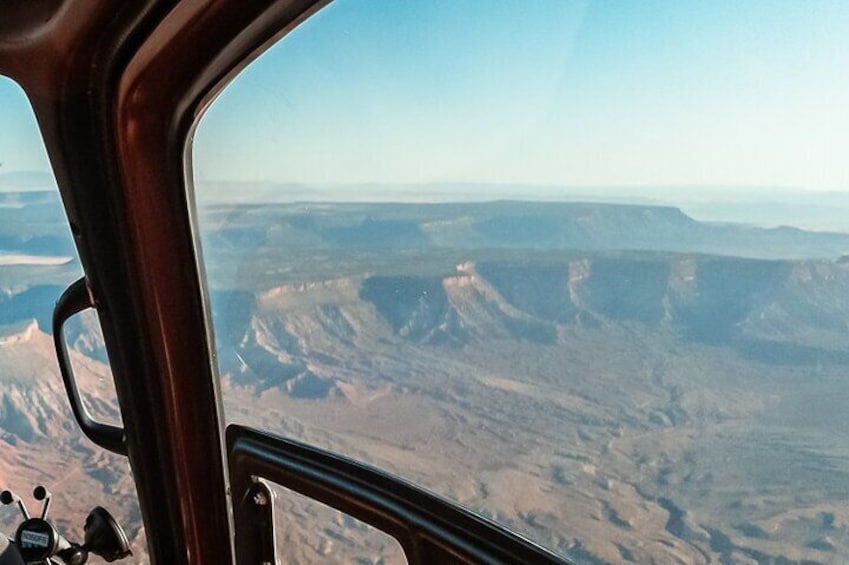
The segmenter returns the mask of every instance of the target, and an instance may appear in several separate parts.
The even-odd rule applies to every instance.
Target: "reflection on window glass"
[[[493,2],[340,2],[323,9],[244,70],[213,104],[199,126],[193,148],[194,178],[227,419],[306,441],[392,471],[579,562],[841,562],[849,560],[849,445],[846,435],[849,362],[849,74],[849,3]]]
[[[83,436],[72,416],[59,370],[51,334],[51,321],[54,304],[66,286],[83,275],[64,212],[31,109],[22,91],[10,80],[0,77],[0,446],[0,488],[13,490],[25,501],[33,515],[41,508],[31,495],[34,486],[43,485],[53,493],[49,516],[62,534],[74,541],[82,541],[85,516],[97,504],[106,507],[126,528],[137,563],[147,562],[145,543],[133,479],[126,458],[103,451]],[[120,423],[120,413],[97,316],[85,311],[65,324],[71,359],[86,406],[100,422]],[[12,537],[23,517],[12,507],[0,507],[0,533]]]

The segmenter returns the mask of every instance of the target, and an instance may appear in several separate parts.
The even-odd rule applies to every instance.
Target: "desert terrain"
[[[494,202],[455,204],[202,204],[200,223],[227,420],[315,444],[400,475],[480,513],[579,563],[843,563],[849,558],[849,440],[845,437],[849,330],[849,234],[699,222],[670,207],[573,203]],[[0,207],[0,250],[9,258],[0,270],[0,438],[4,443],[0,482],[26,496],[37,479],[57,495],[52,514],[65,531],[79,532],[87,509],[103,503],[127,526],[139,563],[144,561],[144,536],[126,461],[102,452],[81,437],[68,412],[47,329],[53,301],[79,271],[56,198],[44,192],[4,197],[15,206]],[[287,562],[404,562],[396,542],[342,515],[280,490],[277,505],[280,556]],[[92,410],[104,419],[120,420],[102,342],[91,320],[71,326],[74,359]],[[10,531],[18,517],[6,507],[2,527]]]

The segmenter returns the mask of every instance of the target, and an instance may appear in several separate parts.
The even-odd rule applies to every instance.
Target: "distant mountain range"
[[[676,207],[640,204],[609,204],[597,202],[531,202],[509,201],[423,204],[315,203],[287,204],[249,203],[200,206],[206,218],[223,221],[214,231],[217,238],[251,246],[264,240],[269,235],[300,245],[342,245],[355,248],[456,248],[641,249],[710,253],[767,258],[835,257],[849,252],[849,233],[820,231],[810,232],[790,227],[759,228],[752,224],[769,223],[791,211],[807,225],[816,225],[816,217],[829,217],[822,225],[840,225],[839,218],[849,214],[849,199],[835,193],[804,202],[798,194],[778,201],[722,202],[693,202],[687,206],[710,218],[729,218],[741,223],[698,222]],[[56,191],[0,192],[0,252],[63,256],[74,254],[65,216]],[[257,218],[276,216],[272,234],[262,233],[270,227],[256,222]],[[305,188],[300,197],[308,199],[321,193]]]
[[[400,204],[314,204],[211,206],[202,211],[202,225],[209,226],[204,234],[211,254],[233,248],[243,253],[264,246],[280,245],[301,249],[401,250],[452,249],[644,250],[705,253],[760,258],[835,258],[849,252],[849,233],[810,232],[788,227],[767,229],[742,225],[697,222],[674,207],[589,203],[529,202],[498,201],[485,203]]]

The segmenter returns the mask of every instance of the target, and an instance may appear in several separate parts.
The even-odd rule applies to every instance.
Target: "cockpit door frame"
[[[191,178],[191,139],[198,119],[216,94],[257,55],[324,5],[326,0],[223,0],[216,2],[136,0],[116,4],[107,0],[36,0],[17,3],[3,14],[17,25],[0,24],[0,72],[19,82],[32,103],[47,149],[106,341],[124,423],[127,450],[134,475],[152,563],[169,564],[248,562],[246,553],[235,553],[219,386],[196,223]],[[247,476],[263,475],[382,526],[401,539],[414,562],[454,561],[465,562],[559,562],[555,556],[523,539],[404,482],[306,446],[233,427],[229,454],[234,487],[241,492]],[[237,533],[244,524],[236,507]]]

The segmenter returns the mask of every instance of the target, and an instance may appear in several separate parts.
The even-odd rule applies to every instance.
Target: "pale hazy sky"
[[[522,182],[561,185],[774,185],[849,191],[849,2],[656,1],[606,2],[353,1],[344,0],[334,3],[263,56],[240,76],[212,107],[196,136],[197,177],[312,182]]]
[[[256,61],[217,99],[200,124],[195,141],[196,181],[224,180],[319,183],[391,183],[488,182],[563,185],[749,185],[849,191],[849,1],[653,1],[613,2],[433,0],[337,0]],[[46,169],[46,161],[19,92],[4,80],[0,85],[0,171]]]

